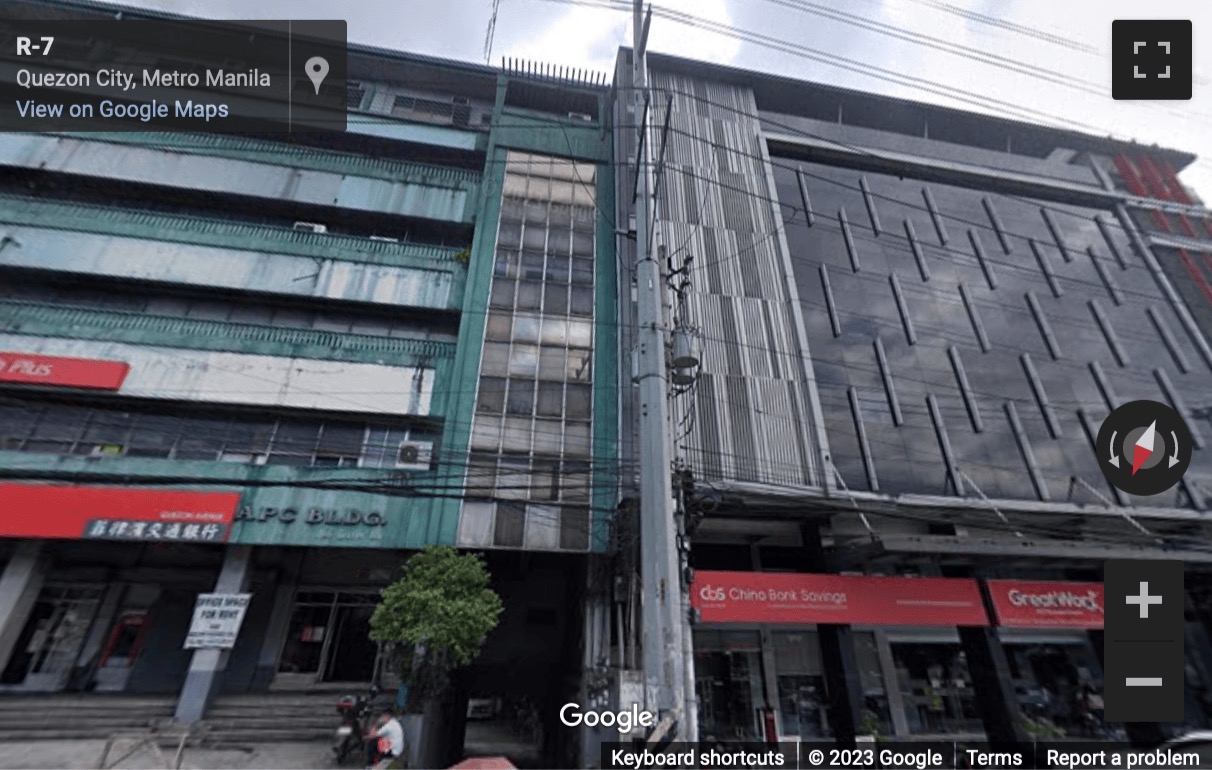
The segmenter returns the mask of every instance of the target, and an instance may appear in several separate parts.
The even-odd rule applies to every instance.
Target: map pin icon
[[[305,70],[309,78],[313,84],[318,95],[322,83],[329,71],[329,64],[325,58],[316,56],[309,59],[305,64]]]

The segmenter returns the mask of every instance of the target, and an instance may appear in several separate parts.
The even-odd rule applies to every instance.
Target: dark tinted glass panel
[[[495,545],[502,547],[518,547],[523,544],[525,520],[525,505],[514,503],[499,503],[497,509],[494,538]]]

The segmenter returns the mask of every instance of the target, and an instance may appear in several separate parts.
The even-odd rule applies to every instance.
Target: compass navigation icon
[[[1192,444],[1190,432],[1179,414],[1169,406],[1154,401],[1140,400],[1125,404],[1114,410],[1101,425],[1097,440],[1098,461],[1109,482],[1126,493],[1139,496],[1150,496],[1165,492],[1179,482],[1190,464]]]

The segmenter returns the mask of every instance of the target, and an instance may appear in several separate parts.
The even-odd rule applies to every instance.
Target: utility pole
[[[651,237],[656,226],[650,113],[651,99],[648,85],[646,59],[647,25],[641,0],[634,0],[634,39],[633,58],[634,114],[637,127],[636,277],[638,334],[637,371],[640,405],[640,526],[642,573],[643,654],[646,710],[656,711],[662,724],[671,719],[680,722],[679,738],[687,738],[686,693],[682,573],[677,543],[673,486],[672,441],[669,428],[668,377],[666,348],[665,287],[658,255],[664,252],[660,239]]]

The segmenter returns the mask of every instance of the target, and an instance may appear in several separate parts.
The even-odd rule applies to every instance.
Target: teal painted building
[[[511,660],[512,678],[474,676],[479,687],[502,692],[522,681],[560,684],[530,693],[534,701],[565,696],[579,685],[592,565],[612,549],[612,512],[618,503],[618,373],[612,135],[603,83],[555,78],[351,46],[347,132],[327,135],[215,136],[177,134],[6,134],[0,138],[0,488],[7,500],[0,522],[0,691],[98,690],[202,694],[366,682],[382,675],[378,652],[364,637],[376,595],[414,550],[436,543],[485,553],[507,610],[481,661],[487,671]],[[196,656],[182,648],[198,592],[253,594],[236,646],[200,680]],[[26,12],[101,13],[89,3],[21,3]]]

